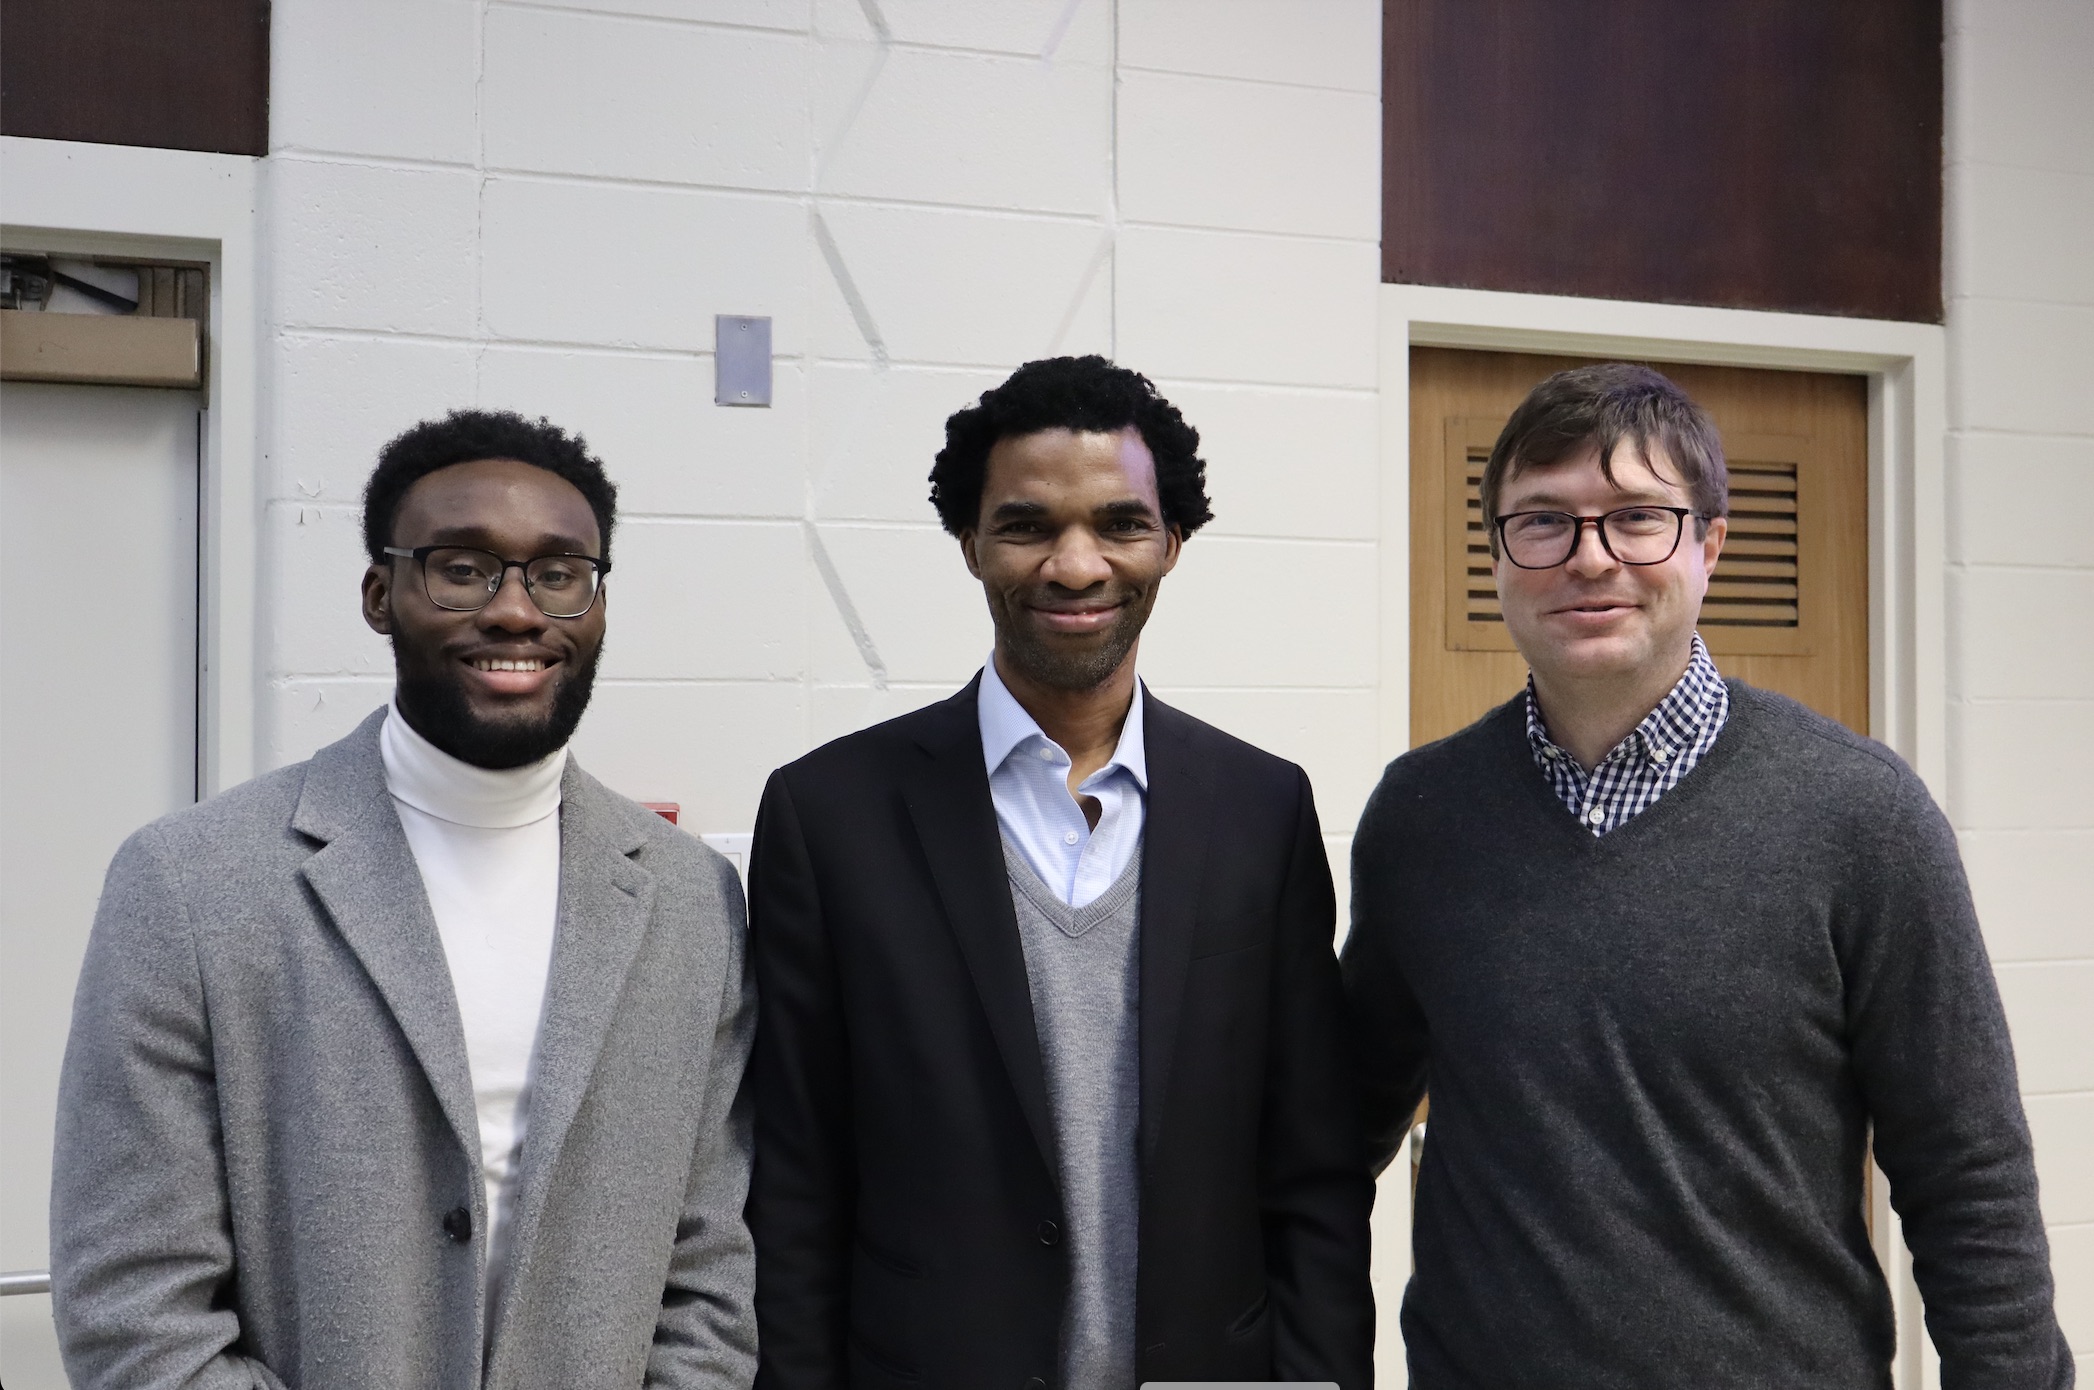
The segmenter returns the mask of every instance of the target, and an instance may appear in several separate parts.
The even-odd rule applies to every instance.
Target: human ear
[[[978,580],[982,577],[977,551],[977,532],[971,529],[961,533],[958,539],[964,560],[971,575]]]
[[[1728,523],[1726,517],[1716,517],[1708,521],[1706,531],[1701,539],[1705,570],[1711,571],[1715,568],[1727,535]]]
[[[364,620],[373,631],[383,635],[390,635],[392,628],[391,597],[392,579],[392,566],[375,564],[366,567],[361,586],[361,607]]]

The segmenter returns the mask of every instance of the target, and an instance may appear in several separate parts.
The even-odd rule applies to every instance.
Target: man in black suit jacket
[[[1034,362],[949,420],[932,498],[986,592],[997,633],[992,663],[954,698],[829,744],[774,774],[761,805],[751,866],[752,957],[761,999],[754,1062],[757,1158],[749,1211],[758,1250],[759,1385],[777,1390],[920,1386],[928,1390],[1130,1390],[1146,1380],[1304,1380],[1370,1386],[1373,1313],[1368,1278],[1369,1177],[1344,1061],[1331,882],[1305,774],[1158,701],[1135,680],[1135,647],[1161,580],[1208,511],[1197,435],[1143,377],[1092,357]]]

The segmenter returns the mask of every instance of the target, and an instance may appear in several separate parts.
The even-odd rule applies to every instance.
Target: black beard
[[[492,770],[515,768],[541,760],[568,744],[589,703],[602,648],[601,642],[585,664],[574,666],[557,685],[549,712],[543,721],[486,721],[475,716],[457,681],[395,658],[399,707],[411,726],[438,749],[468,764]]]
[[[991,608],[998,639],[998,647],[1020,675],[1046,688],[1069,692],[1094,690],[1119,670],[1138,641],[1152,607],[1156,590],[1153,586],[1124,605],[1101,644],[1088,650],[1068,651],[1038,638],[1025,624],[1011,620],[1010,607],[1000,604]]]

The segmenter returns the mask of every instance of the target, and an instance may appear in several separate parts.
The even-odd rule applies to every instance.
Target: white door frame
[[[257,270],[255,220],[256,159],[250,157],[0,136],[0,241],[6,248],[189,259],[210,264],[202,482],[199,737],[200,790],[206,796],[252,777],[256,767],[256,600],[260,505],[257,472]]]
[[[1380,739],[1384,760],[1409,747],[1410,633],[1410,347],[1416,345],[1857,373],[1868,378],[1871,734],[1906,758],[1940,800],[1946,801],[1946,337],[1940,325],[1408,285],[1380,286],[1381,517],[1380,522]],[[1880,1173],[1872,1186],[1877,1252],[1891,1280],[1898,1322],[1897,1384],[1909,1390],[1939,1383],[1909,1260]]]

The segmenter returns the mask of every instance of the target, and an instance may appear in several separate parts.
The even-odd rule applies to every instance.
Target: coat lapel
[[[387,711],[381,708],[348,737],[318,752],[308,766],[292,828],[325,844],[303,865],[303,876],[376,987],[426,1075],[440,1107],[477,1174],[480,1154],[477,1115],[461,1021],[443,947],[418,869],[386,786],[378,738]]]
[[[978,678],[964,692],[925,712],[916,739],[925,756],[904,780],[903,794],[948,919],[977,990],[1021,1108],[1051,1177],[1059,1183],[1054,1133],[1027,972],[982,751],[977,710]]]
[[[1144,687],[1144,721],[1149,780],[1144,835],[1140,905],[1140,1150],[1145,1161],[1152,1158],[1160,1135],[1177,1031],[1189,969],[1213,805],[1205,772],[1189,742],[1190,720],[1147,694]]]
[[[570,756],[562,787],[560,887],[556,934],[532,1071],[513,1244],[520,1260],[538,1220],[559,1153],[584,1098],[621,995],[654,909],[656,877],[630,859],[644,844],[644,835],[603,786],[578,768]]]

